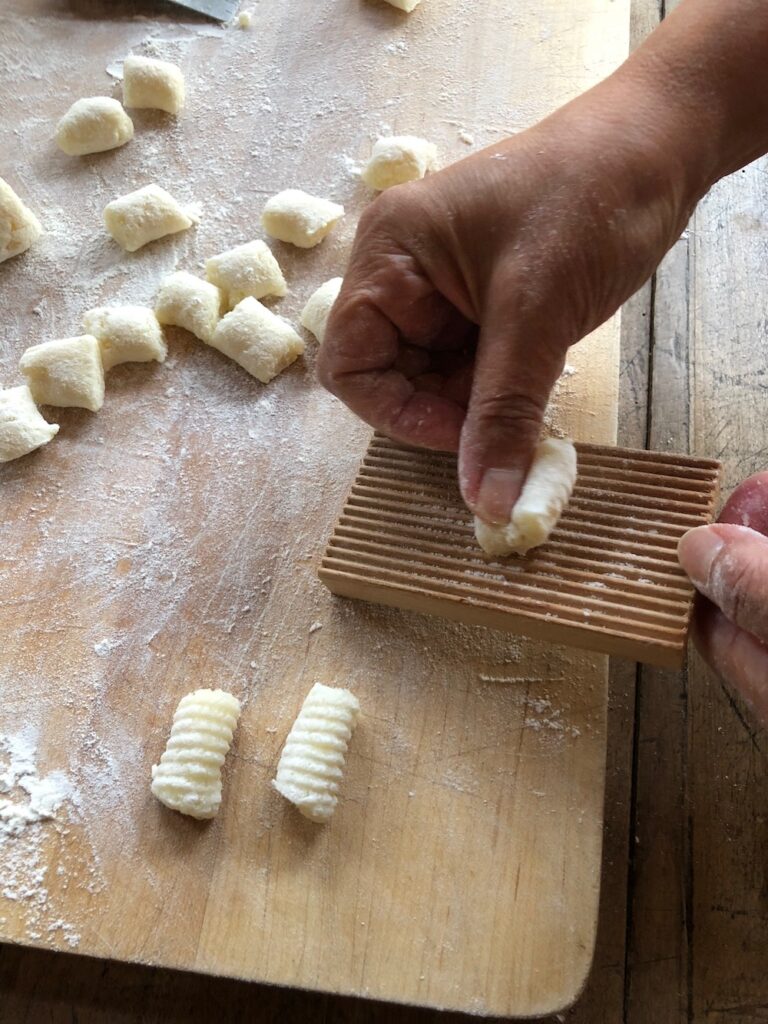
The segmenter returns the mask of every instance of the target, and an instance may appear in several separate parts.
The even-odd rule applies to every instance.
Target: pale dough
[[[214,347],[235,361],[265,385],[295,360],[305,349],[304,341],[287,321],[273,313],[254,298],[248,297],[241,301],[234,310],[222,318],[210,343]]]
[[[360,711],[359,701],[349,690],[329,687],[316,682],[309,692],[289,733],[280,757],[272,786],[283,796],[295,805],[304,816],[315,822],[324,823],[330,819],[337,805],[339,788],[343,773],[347,748]]]
[[[103,366],[105,371],[118,364],[129,362],[165,361],[167,350],[160,325],[153,311],[146,307],[134,305],[124,305],[111,307],[98,307],[85,312],[83,319],[83,327],[85,332],[96,337],[99,343]]]
[[[133,138],[134,128],[132,121],[118,101],[109,97],[98,96],[77,100],[58,123],[55,136],[57,144],[66,154],[74,156],[96,153],[113,149],[123,145]]]
[[[167,191],[155,184],[151,184],[109,202],[104,211],[105,226],[114,239],[127,251],[132,252],[157,239],[189,228],[194,222],[187,213]]]
[[[0,177],[0,263],[25,251],[38,239],[42,232],[41,224],[35,215],[19,198],[7,183]]]
[[[391,5],[406,12],[410,12],[414,10],[417,5],[422,1],[420,0],[385,0]]]
[[[227,308],[231,309],[246,297],[251,296],[258,299],[271,295],[283,298],[287,293],[286,282],[276,259],[269,248],[263,241],[253,240],[206,260],[206,278],[222,290]]]
[[[425,139],[413,136],[380,137],[374,145],[371,156],[361,173],[363,179],[372,189],[383,190],[396,185],[423,178],[429,170],[434,169],[437,159],[437,148]]]
[[[300,322],[302,326],[313,334],[321,344],[324,338],[328,319],[332,308],[339,293],[343,279],[338,276],[323,283],[310,297],[304,307],[300,316]]]
[[[166,277],[163,281],[155,301],[155,314],[159,323],[181,327],[189,331],[205,342],[210,344],[221,316],[222,304],[222,294],[216,286],[185,271],[178,271]]]
[[[151,790],[154,796],[167,807],[198,819],[208,819],[215,816],[221,803],[222,793],[221,769],[230,747],[241,709],[239,701],[231,694],[221,690],[201,689],[182,697],[174,714],[170,737],[159,764],[151,767]]]
[[[523,554],[547,541],[570,498],[577,476],[577,453],[571,440],[551,438],[539,443],[521,493],[512,511],[510,524],[503,526],[491,525],[475,517],[475,532],[479,544],[488,554],[502,556],[514,553]]]
[[[46,421],[39,412],[29,389],[25,384],[14,387],[0,390],[0,462],[7,462],[23,456],[49,442],[59,432],[59,426]]]
[[[98,342],[94,336],[86,335],[54,340],[31,347],[24,352],[19,363],[35,402],[42,405],[83,408],[96,412],[102,407],[104,398],[104,374]]]
[[[275,195],[267,201],[262,216],[262,224],[266,232],[273,237],[301,248],[310,248],[322,241],[344,214],[343,206],[296,189],[287,189]]]
[[[138,55],[130,55],[124,59],[123,90],[123,101],[126,107],[159,109],[172,114],[178,114],[185,104],[185,83],[183,73],[178,66],[170,62]]]

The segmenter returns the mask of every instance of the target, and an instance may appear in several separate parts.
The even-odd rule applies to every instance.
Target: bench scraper
[[[222,22],[232,20],[240,4],[240,0],[170,0],[175,4],[208,16]]]

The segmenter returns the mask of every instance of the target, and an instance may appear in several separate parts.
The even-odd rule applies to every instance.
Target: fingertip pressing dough
[[[304,341],[287,321],[273,313],[254,298],[248,297],[241,301],[234,310],[223,317],[217,327],[210,344],[235,361],[265,385],[295,360],[305,349]]]
[[[340,290],[344,278],[336,277],[325,282],[310,296],[303,309],[300,316],[300,322],[303,327],[311,332],[320,344],[323,341],[329,316]]]
[[[434,169],[437,159],[437,149],[433,144],[422,138],[411,136],[380,137],[374,145],[371,156],[361,173],[363,179],[370,187],[381,191],[396,185],[423,178],[429,170]]]
[[[35,215],[21,200],[7,183],[0,177],[0,263],[25,251],[39,238],[42,232],[41,224]]]
[[[104,374],[98,341],[91,335],[54,340],[31,347],[24,352],[19,364],[35,402],[42,405],[83,408],[96,412],[102,407],[104,398]]]
[[[97,338],[105,372],[117,364],[132,362],[165,361],[167,350],[160,325],[152,309],[134,304],[110,307],[98,307],[85,312],[83,319],[84,332]]]
[[[0,464],[23,456],[49,442],[59,432],[59,426],[48,422],[41,416],[27,384],[0,390]]]
[[[164,805],[179,812],[198,819],[208,819],[215,816],[221,803],[222,793],[221,769],[230,747],[241,710],[239,701],[233,695],[222,690],[200,689],[182,697],[174,714],[170,737],[158,765],[152,766],[151,792]]]
[[[262,216],[262,224],[266,232],[273,237],[301,248],[310,248],[322,241],[344,214],[343,206],[296,189],[287,189],[270,198],[266,203]]]
[[[512,553],[523,554],[547,541],[571,496],[577,475],[577,454],[573,443],[566,439],[550,438],[539,443],[521,493],[512,511],[510,523],[505,526],[495,526],[475,517],[475,530],[478,543],[489,555],[504,556]]]
[[[55,137],[58,146],[68,155],[75,156],[102,152],[122,146],[134,136],[134,127],[132,121],[118,101],[110,97],[99,96],[80,99],[73,104],[57,125]]]
[[[185,271],[178,271],[166,277],[163,281],[155,301],[155,314],[160,324],[172,325],[184,328],[205,342],[211,344],[216,327],[220,320],[222,307],[222,294],[216,286]]]
[[[347,748],[360,711],[359,700],[348,690],[315,683],[306,698],[286,740],[272,785],[283,796],[295,805],[302,815],[315,822],[324,823],[330,819],[337,805],[339,788],[343,773]]]
[[[126,251],[133,252],[152,241],[189,228],[194,221],[168,192],[156,184],[151,184],[109,202],[104,211],[105,226],[111,235]]]
[[[421,1],[422,0],[385,0],[391,5],[408,13],[412,12]]]
[[[222,290],[227,308],[231,309],[248,296],[258,299],[270,295],[281,297],[287,295],[287,286],[278,262],[269,248],[263,241],[255,240],[243,244],[211,258],[206,261],[206,278]]]
[[[185,100],[185,81],[181,68],[170,62],[138,55],[130,55],[124,59],[123,88],[123,101],[126,107],[159,109],[176,115],[183,108]]]

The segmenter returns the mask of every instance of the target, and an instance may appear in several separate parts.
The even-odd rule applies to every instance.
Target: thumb
[[[698,591],[715,604],[732,623],[763,641],[768,641],[768,538],[749,527],[727,524],[716,524],[692,529],[681,538],[678,547],[678,556],[681,564]]]
[[[543,313],[526,307],[526,303],[508,294],[502,302],[491,301],[480,330],[471,394],[461,435],[459,451],[459,481],[464,500],[473,512],[487,523],[509,522],[511,510],[519,495],[541,433],[543,418],[552,388],[563,369],[568,343],[558,329],[551,312]]]

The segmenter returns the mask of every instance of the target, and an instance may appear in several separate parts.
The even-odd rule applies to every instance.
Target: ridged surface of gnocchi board
[[[455,456],[413,450],[376,435],[372,441],[322,559],[319,576],[334,593],[475,624],[504,629],[517,634],[666,666],[683,665],[695,590],[677,560],[677,543],[686,531],[711,521],[719,493],[720,463],[681,455],[578,444],[578,478],[569,504],[548,542],[522,558],[500,559],[484,555],[474,535],[473,522],[458,490]]]
[[[170,329],[168,361],[111,368],[102,411],[45,410],[62,428],[46,449],[2,468],[0,776],[32,770],[63,798],[54,815],[1,834],[0,939],[93,955],[477,1013],[521,1015],[555,1011],[575,999],[591,963],[600,877],[607,690],[606,657],[334,597],[317,578],[319,559],[369,439],[369,430],[319,387],[313,377],[314,348],[266,387],[180,329]],[[163,275],[179,269],[201,274],[205,258],[260,235],[259,212],[268,196],[292,186],[344,203],[348,215],[316,250],[273,245],[291,290],[274,308],[295,322],[317,285],[343,271],[358,215],[371,196],[353,173],[379,133],[412,133],[432,140],[445,163],[524,128],[613,69],[627,52],[628,0],[586,0],[576,8],[559,0],[426,0],[409,16],[375,0],[303,3],[275,0],[251,31],[220,26],[140,0],[122,17],[112,3],[23,0],[0,12],[1,173],[39,216],[46,233],[29,252],[0,266],[2,384],[12,385],[25,346],[77,333],[83,311],[107,303],[150,303]],[[244,707],[225,770],[222,809],[209,824],[183,818],[150,796],[150,768],[162,754],[179,698],[200,687],[228,689]],[[305,820],[270,787],[282,744],[314,681],[350,688],[361,704],[336,813],[325,827]],[[187,77],[188,104],[182,117],[132,110],[136,137],[121,149],[83,158],[66,157],[50,141],[56,120],[80,95],[119,95],[120,60],[131,51],[179,62]],[[559,385],[552,425],[582,442],[615,442],[619,323],[614,319],[569,355],[573,370]],[[100,214],[109,200],[152,181],[202,208],[199,226],[127,255],[105,233]],[[10,797],[28,808],[30,794],[16,785]]]

